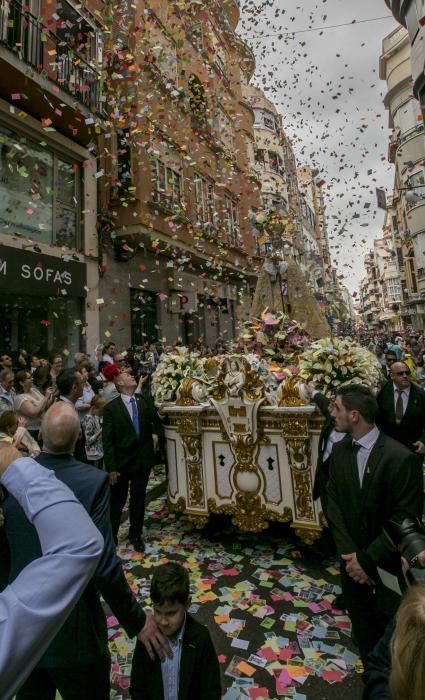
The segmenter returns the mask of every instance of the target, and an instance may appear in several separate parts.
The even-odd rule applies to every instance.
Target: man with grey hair
[[[6,411],[14,411],[15,391],[13,387],[14,383],[14,372],[10,369],[7,368],[0,371],[0,414]]]
[[[105,615],[100,600],[100,593],[129,636],[138,636],[153,659],[155,649],[162,657],[162,648],[169,652],[166,641],[158,629],[152,615],[146,615],[133,596],[124,575],[120,561],[115,552],[109,509],[109,486],[107,473],[78,461],[72,454],[79,433],[80,425],[78,416],[71,403],[57,402],[45,413],[42,421],[43,451],[36,460],[43,466],[54,471],[56,476],[68,486],[88,512],[104,538],[104,550],[94,575],[80,600],[66,622],[16,696],[17,700],[33,700],[43,697],[54,697],[57,690],[64,699],[78,697],[94,700],[108,700],[110,688],[110,660]],[[15,579],[26,565],[40,556],[40,544],[35,530],[16,501],[9,495],[4,504],[6,530],[11,552],[11,582]]]

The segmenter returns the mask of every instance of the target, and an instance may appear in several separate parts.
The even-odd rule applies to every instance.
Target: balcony
[[[100,75],[80,54],[70,48],[65,41],[60,39],[29,12],[16,0],[1,0],[0,9],[0,46],[4,47],[20,61],[33,69],[35,74],[53,83],[93,114],[104,116]],[[19,93],[19,84],[15,83],[12,69],[9,73],[3,66],[2,89],[9,78],[9,100],[11,92]],[[28,92],[28,82],[23,84],[22,93]],[[47,109],[44,102],[44,116]],[[24,77],[29,78],[26,72]],[[10,90],[12,84],[14,89]]]

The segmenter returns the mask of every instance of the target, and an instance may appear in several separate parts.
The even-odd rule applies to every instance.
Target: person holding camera
[[[405,517],[418,518],[422,516],[423,490],[421,465],[416,456],[405,447],[380,431],[375,424],[378,408],[376,400],[369,388],[358,384],[349,384],[339,388],[331,411],[337,431],[346,432],[350,435],[334,446],[331,458],[328,491],[327,517],[341,562],[341,582],[344,599],[363,663],[383,634],[387,625],[397,610],[401,598],[381,582],[378,566],[396,576],[401,576],[400,560],[383,531],[384,524],[389,520],[403,521]]]
[[[405,519],[401,524],[390,522],[385,527],[385,532],[401,555],[402,566],[408,588],[405,594],[395,617],[387,627],[383,636],[367,659],[364,676],[365,686],[363,700],[423,700],[425,685],[425,647],[424,643],[425,627],[425,530],[420,521]]]

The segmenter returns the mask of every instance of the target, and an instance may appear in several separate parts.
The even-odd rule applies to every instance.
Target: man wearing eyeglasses
[[[403,362],[394,362],[391,367],[391,379],[383,387],[377,398],[379,410],[377,421],[378,426],[389,436],[403,444],[411,450],[419,455],[425,454],[425,393],[423,389],[411,381],[409,367]]]

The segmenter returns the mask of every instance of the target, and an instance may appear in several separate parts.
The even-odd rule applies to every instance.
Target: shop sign
[[[197,294],[191,291],[184,291],[180,292],[172,292],[170,299],[170,305],[169,309],[171,313],[194,313],[197,309]]]
[[[4,291],[13,292],[22,294],[29,293],[37,295],[64,296],[82,297],[86,296],[87,274],[85,264],[65,259],[17,249],[12,247],[0,246],[0,289]]]

